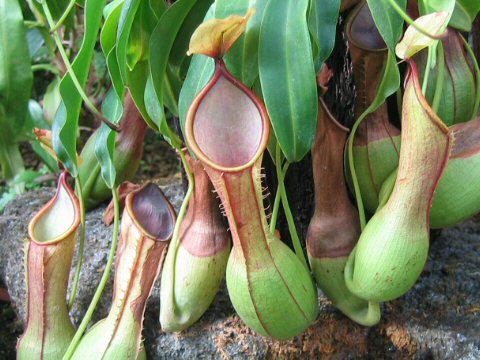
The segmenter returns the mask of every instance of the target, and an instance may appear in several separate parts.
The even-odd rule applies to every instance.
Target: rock
[[[371,328],[366,328],[355,324],[333,308],[326,298],[320,295],[321,314],[315,324],[303,334],[289,341],[281,342],[270,340],[257,335],[243,324],[232,308],[225,287],[218,295],[213,305],[200,321],[185,332],[178,334],[166,334],[161,331],[158,320],[159,312],[159,285],[158,280],[146,310],[144,335],[148,356],[153,359],[231,358],[236,359],[259,358],[296,358],[300,357],[344,359],[368,358],[461,359],[480,359],[480,222],[470,221],[450,229],[443,230],[432,243],[429,262],[420,280],[406,296],[383,305],[384,313],[380,324]],[[43,189],[26,194],[12,202],[0,219],[0,278],[7,284],[16,311],[21,320],[25,322],[25,286],[22,242],[27,236],[27,225],[33,215],[53,194],[54,189]],[[102,223],[103,207],[87,214],[86,252],[77,302],[71,313],[73,321],[78,325],[98,284],[107,258],[111,235],[111,227],[107,227]],[[180,183],[176,182],[162,188],[178,210],[183,192]],[[95,315],[96,321],[106,315],[112,297],[110,284]]]
[[[26,306],[25,302],[26,296],[24,266],[23,241],[28,238],[28,225],[30,220],[41,207],[48,202],[55,192],[55,188],[45,188],[36,191],[30,192],[14,200],[8,207],[0,218],[0,254],[5,254],[0,260],[0,278],[4,279],[16,310],[22,322],[26,322]],[[106,206],[102,206],[87,214],[86,223],[86,232],[84,262],[81,273],[77,299],[76,303],[71,312],[71,317],[75,324],[79,324],[91,300],[102,275],[109,253],[113,226],[107,227],[103,221],[103,216]],[[178,177],[176,182],[168,186],[160,186],[174,207],[178,211],[181,205],[184,193]],[[104,298],[97,308],[94,318],[95,321],[101,319],[107,314],[111,302],[113,277],[104,291]],[[77,253],[75,252],[70,279],[70,285],[75,273]],[[155,289],[158,296],[158,285]]]

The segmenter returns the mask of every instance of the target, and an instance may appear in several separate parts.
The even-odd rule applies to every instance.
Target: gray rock
[[[321,312],[318,319],[305,333],[289,341],[281,342],[270,340],[257,335],[243,324],[232,308],[225,288],[220,292],[212,306],[199,322],[183,333],[177,334],[166,334],[159,328],[159,284],[157,280],[146,310],[144,335],[148,355],[154,359],[200,359],[295,358],[302,357],[344,359],[371,358],[458,359],[480,359],[480,223],[471,221],[441,232],[432,243],[429,262],[419,281],[409,293],[400,299],[384,304],[384,315],[379,325],[367,328],[355,324],[333,308],[326,298],[320,295]],[[0,277],[7,285],[20,320],[25,321],[25,287],[22,241],[28,236],[27,231],[28,222],[33,215],[53,194],[53,189],[43,189],[25,195],[12,202],[0,219]],[[108,254],[112,228],[104,226],[102,219],[104,207],[87,214],[86,253],[77,303],[71,313],[74,323],[79,324],[100,279]],[[180,205],[183,192],[178,182],[162,187],[177,209]],[[104,317],[111,302],[111,282],[95,315],[95,320]]]

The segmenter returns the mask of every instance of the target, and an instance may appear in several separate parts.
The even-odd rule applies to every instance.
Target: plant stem
[[[90,304],[75,335],[70,344],[62,360],[67,360],[71,358],[94,313],[96,307],[102,295],[104,289],[110,277],[118,242],[120,214],[118,192],[118,188],[114,187],[112,190],[112,195],[114,203],[114,208],[115,212],[114,219],[112,241],[109,256],[102,277]]]
[[[388,2],[394,9],[405,21],[419,32],[424,35],[433,39],[439,40],[443,38],[445,36],[445,32],[439,35],[435,35],[430,33],[424,28],[416,23],[415,22],[396,2],[395,0],[387,0]]]
[[[178,237],[182,223],[187,211],[189,202],[194,190],[194,179],[192,171],[183,151],[179,149],[178,153],[180,154],[181,160],[188,178],[188,187],[185,196],[178,214],[175,226],[172,237],[175,242]]]
[[[87,205],[84,203],[88,202],[89,197],[90,199],[90,194],[94,185],[95,185],[97,179],[101,171],[101,167],[98,161],[95,165],[95,166],[87,180],[84,184],[81,185],[84,187],[79,190],[77,194],[83,198],[84,205]]]
[[[38,27],[43,27],[44,25],[45,24],[39,21],[24,20],[24,25],[29,29],[35,28]]]
[[[422,92],[425,96],[427,90],[429,78],[432,66],[433,58],[434,55],[433,50],[433,46],[429,46],[428,49],[427,62],[426,64],[424,77],[422,87]]]
[[[177,149],[179,154],[187,176],[188,180],[188,187],[183,201],[178,214],[173,233],[167,256],[167,259],[169,259],[170,254],[173,256],[172,263],[173,279],[175,279],[176,260],[177,258],[176,254],[179,248],[180,243],[179,235],[182,224],[188,208],[189,203],[193,193],[195,185],[193,174],[189,164],[182,149]],[[174,281],[172,281],[170,287],[171,285],[171,293],[173,301],[175,302],[175,290]],[[173,250],[175,253],[169,253]],[[168,263],[168,260],[165,261]]]
[[[280,186],[278,185],[273,207],[271,216],[270,221],[270,231],[273,235],[274,234],[278,217],[279,208],[281,196],[280,193]]]
[[[70,0],[70,1],[67,7],[60,18],[54,26],[51,26],[51,30],[49,31],[53,32],[57,31],[62,25],[68,16],[70,12],[73,8],[76,2],[76,0]]]
[[[352,182],[354,187],[354,191],[358,209],[361,228],[362,232],[366,225],[366,220],[365,211],[359,185],[354,162],[353,152],[353,148],[354,138],[357,130],[359,126],[363,121],[366,117],[366,110],[357,120],[352,127],[350,135],[348,139],[347,147],[348,157],[349,166],[352,178]]]
[[[56,30],[52,34],[55,42],[60,54],[69,74],[70,74],[73,83],[88,108],[92,111],[97,115],[100,115],[100,113],[91,102],[90,100],[84,91],[77,78],[75,72],[72,67],[72,65],[67,55],[63,46],[62,41]],[[48,5],[45,0],[42,4],[45,13],[50,29],[55,25],[50,11]]]
[[[62,43],[62,41],[57,31],[53,31],[52,34],[56,45],[67,70],[76,89],[84,102],[86,107],[95,115],[100,118],[103,122],[113,130],[118,132],[119,130],[118,126],[112,123],[104,117],[91,101],[86,94],[77,77],[70,61],[69,60]],[[54,21],[46,1],[45,0],[42,4],[50,29],[54,28]]]
[[[289,204],[284,182],[285,176],[288,169],[288,164],[282,169],[282,155],[280,147],[277,142],[276,149],[276,160],[275,162],[279,187],[278,189],[280,193],[282,203],[286,218],[294,249],[297,256],[303,265],[309,270],[307,263],[300,240],[297,232],[293,215],[291,210]]]
[[[35,64],[31,66],[32,72],[39,71],[47,71],[52,73],[56,75],[60,75],[60,73],[59,69],[55,66],[51,64]]]
[[[436,84],[435,91],[432,103],[432,108],[435,113],[437,113],[440,102],[443,89],[445,73],[445,59],[444,50],[442,42],[439,42],[438,47],[438,57],[437,55],[438,63],[438,72]]]
[[[81,230],[78,249],[76,270],[74,278],[70,295],[69,304],[69,309],[71,309],[76,301],[76,297],[78,292],[78,286],[83,262],[85,237],[86,225],[85,217],[86,215],[85,206],[83,198],[82,189],[80,179],[78,175],[75,179],[75,185],[77,189],[81,212]]]
[[[278,218],[281,197],[280,190],[280,185],[278,185],[273,207],[271,216],[270,221],[270,231],[273,235],[275,231]],[[283,175],[282,182],[284,179],[284,177],[288,169],[289,163],[286,163],[282,171],[282,177]]]

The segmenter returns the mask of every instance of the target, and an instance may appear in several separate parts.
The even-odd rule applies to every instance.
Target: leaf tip
[[[212,19],[203,23],[196,29],[192,35],[187,53],[188,57],[194,54],[202,54],[214,58],[222,58],[230,49],[236,41],[245,31],[248,22],[255,13],[255,9],[251,7],[245,16],[236,15],[232,15],[224,19]]]

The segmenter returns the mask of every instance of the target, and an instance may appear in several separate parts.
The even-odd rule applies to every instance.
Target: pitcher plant
[[[98,322],[85,334],[73,353],[72,359],[130,359],[134,360],[145,356],[142,339],[142,333],[144,314],[147,300],[151,293],[155,281],[161,269],[168,245],[172,235],[176,216],[174,209],[158,187],[152,183],[148,183],[127,196],[122,221],[114,282],[114,292],[111,308],[106,318]]]
[[[357,172],[360,191],[365,208],[370,214],[374,213],[378,206],[378,195],[383,182],[387,177],[398,165],[398,156],[400,149],[400,130],[391,122],[387,104],[385,101],[376,111],[367,115],[358,128],[353,145],[353,155],[355,167]],[[375,99],[387,59],[387,48],[385,43],[376,27],[369,8],[366,2],[362,0],[352,11],[347,18],[346,33],[352,63],[356,94],[354,106],[355,117],[359,118]],[[351,181],[348,177],[350,188],[352,188]],[[350,174],[349,169],[346,174]]]
[[[410,61],[410,72],[406,81],[402,113],[402,147],[400,152],[399,167],[392,193],[385,205],[377,211],[367,224],[354,250],[350,255],[345,268],[345,281],[350,291],[362,298],[377,301],[385,301],[394,299],[402,295],[411,288],[418,278],[426,262],[429,248],[429,215],[434,194],[446,166],[453,143],[453,136],[446,126],[431,109],[422,92],[416,65]]]
[[[191,45],[195,52],[213,56],[215,60],[215,72],[212,78],[192,103],[187,116],[186,127],[186,141],[192,151],[203,164],[221,200],[229,225],[233,241],[233,248],[228,261],[226,277],[230,298],[235,309],[244,322],[260,334],[282,340],[290,338],[305,330],[315,319],[318,311],[317,294],[308,270],[288,247],[269,231],[263,200],[264,193],[261,182],[261,161],[268,142],[270,127],[268,115],[262,102],[252,91],[230,74],[221,58],[235,38],[228,35],[236,32],[220,30],[217,37],[205,46],[197,47],[193,34]],[[196,30],[199,34],[205,29],[217,28],[222,25],[207,22]]]
[[[218,200],[213,187],[201,162],[185,154],[192,173],[193,187],[193,193],[188,203],[187,213],[181,224],[178,236],[173,238],[165,260],[161,279],[160,308],[160,323],[164,331],[182,331],[198,320],[210,306],[224,278],[231,245],[230,238],[222,221]]]
[[[75,333],[75,329],[70,319],[67,302],[67,287],[74,250],[80,224],[80,211],[79,202],[73,190],[67,180],[67,173],[63,172],[59,178],[56,194],[33,218],[28,227],[29,237],[25,245],[26,276],[27,288],[27,323],[26,328],[17,345],[17,359],[61,359]]]
[[[348,129],[338,123],[328,109],[325,103],[320,98],[319,115],[316,138],[312,151],[312,164],[314,176],[315,194],[315,204],[314,213],[309,225],[306,239],[309,262],[314,276],[319,287],[339,310],[358,323],[369,326],[376,324],[380,319],[381,314],[378,303],[364,300],[351,293],[345,285],[344,276],[344,269],[348,256],[354,247],[360,235],[360,224],[357,210],[350,201],[344,175],[343,160],[344,147],[348,133]]]

